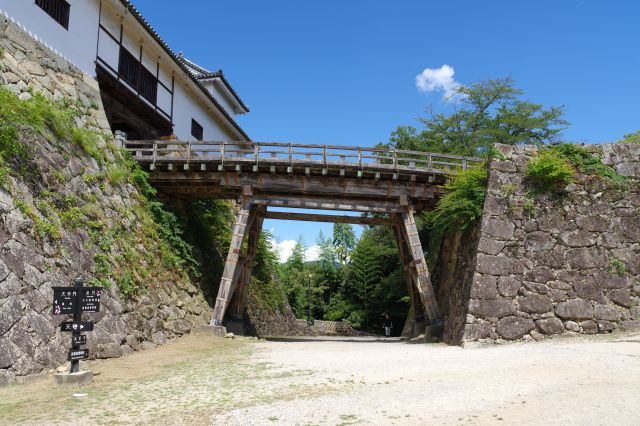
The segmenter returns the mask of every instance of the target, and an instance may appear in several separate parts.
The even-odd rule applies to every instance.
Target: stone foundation
[[[545,195],[531,196],[524,175],[527,163],[537,148],[530,146],[497,146],[506,159],[490,163],[488,190],[479,235],[477,254],[466,261],[473,269],[465,317],[462,310],[451,311],[447,321],[448,333],[456,334],[458,322],[464,319],[463,341],[499,342],[506,340],[540,340],[549,336],[567,333],[591,334],[609,332],[624,326],[634,326],[640,323],[640,188],[637,180],[640,176],[640,145],[630,144],[602,145],[603,161],[631,179],[628,191],[614,188],[594,176],[578,175],[562,196]],[[463,279],[459,290],[464,301],[467,281]]]

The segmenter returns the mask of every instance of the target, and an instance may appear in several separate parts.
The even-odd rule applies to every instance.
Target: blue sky
[[[416,87],[416,76],[427,68],[439,69],[447,63],[455,74],[439,75],[439,84],[449,76],[455,83],[468,84],[482,79],[511,76],[530,101],[547,105],[564,105],[570,125],[564,139],[575,142],[609,142],[640,128],[640,2],[632,0],[534,0],[433,1],[323,0],[311,1],[183,0],[179,2],[152,0],[133,0],[136,5],[175,51],[183,51],[187,57],[208,68],[221,69],[252,111],[237,120],[254,140],[371,146],[386,139],[398,125],[417,125],[415,118],[424,115],[424,107],[445,108],[441,90],[422,92]],[[280,240],[296,239],[301,233],[310,246],[320,229],[330,233],[331,225],[267,221],[266,227],[273,228]]]

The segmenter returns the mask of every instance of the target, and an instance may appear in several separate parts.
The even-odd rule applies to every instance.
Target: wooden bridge
[[[167,197],[236,199],[239,204],[230,247],[214,308],[212,324],[220,326],[234,291],[244,292],[250,279],[258,242],[264,219],[324,221],[338,223],[387,224],[394,229],[414,309],[423,306],[430,324],[440,324],[441,320],[414,218],[414,211],[433,208],[437,200],[444,192],[442,186],[451,174],[483,161],[477,158],[392,149],[263,142],[219,142],[127,141],[126,148],[150,175],[150,180],[160,193]],[[291,213],[268,211],[271,207],[351,211],[376,214],[372,216],[358,216]],[[248,247],[243,253],[245,239]]]

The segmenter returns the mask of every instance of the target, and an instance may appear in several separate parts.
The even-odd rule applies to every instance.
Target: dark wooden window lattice
[[[191,131],[191,135],[198,140],[201,141],[203,140],[203,129],[202,125],[201,125],[193,119],[192,118]]]
[[[121,78],[136,90],[139,94],[150,102],[155,105],[157,101],[157,90],[158,82],[155,76],[149,71],[129,52],[123,46],[120,49],[118,73]]]
[[[35,0],[35,4],[45,11],[49,15],[61,25],[68,30],[69,24],[70,9],[70,5],[67,1],[63,0]]]

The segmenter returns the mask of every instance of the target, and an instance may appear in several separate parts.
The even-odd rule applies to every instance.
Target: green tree
[[[331,239],[324,237],[321,230],[315,243],[320,247],[319,259],[316,264],[315,282],[317,288],[323,288],[326,290],[323,295],[323,300],[324,304],[329,304],[333,296],[339,288],[340,282],[340,275],[336,263],[336,254]]]
[[[355,234],[351,225],[349,224],[344,224],[336,223],[333,227],[333,244],[338,261],[341,265],[345,265],[348,262],[349,254],[354,247],[356,242]]]
[[[308,305],[308,301],[306,293],[306,288],[305,245],[304,240],[301,235],[293,247],[292,253],[289,257],[278,269],[279,280],[282,284],[292,309],[297,318],[302,318],[305,314],[305,310]]]
[[[399,149],[477,156],[487,154],[495,142],[511,145],[522,144],[534,144],[539,145],[558,141],[559,134],[569,123],[562,118],[564,111],[563,107],[551,107],[546,109],[541,105],[522,100],[523,91],[515,87],[512,78],[498,78],[475,83],[470,86],[459,86],[457,101],[453,112],[430,112],[430,116],[418,120],[425,126],[419,133],[416,128],[408,126],[400,126],[392,134],[387,146]]]

